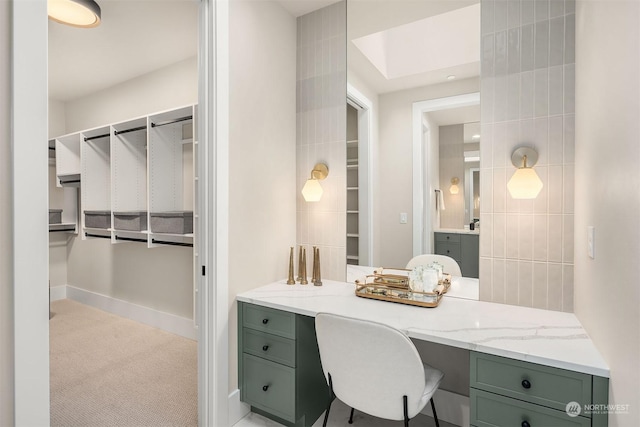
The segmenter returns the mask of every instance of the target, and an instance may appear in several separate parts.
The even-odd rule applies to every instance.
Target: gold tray
[[[445,275],[445,278],[439,282],[440,288],[435,292],[426,292],[410,291],[408,283],[408,277],[397,275],[388,275],[378,273],[366,276],[364,283],[356,279],[356,286],[355,295],[359,297],[379,300],[423,307],[434,308],[438,306],[443,296],[449,289],[451,285],[451,275]]]

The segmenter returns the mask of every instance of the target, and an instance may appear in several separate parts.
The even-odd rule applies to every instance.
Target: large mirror
[[[348,76],[347,154],[347,265],[404,267],[414,255],[438,252],[437,232],[478,235],[479,208],[480,104],[480,1],[347,0],[347,54]]]

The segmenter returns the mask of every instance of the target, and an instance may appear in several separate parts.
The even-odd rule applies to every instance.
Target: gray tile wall
[[[297,218],[297,244],[307,246],[307,271],[311,276],[311,246],[320,247],[322,279],[345,280],[346,272],[346,0],[297,18]],[[328,165],[330,175],[321,182],[324,192],[320,202],[306,203],[300,192],[315,164],[320,162]]]
[[[482,142],[481,147],[480,296],[481,300],[573,312],[574,135],[575,47],[575,0],[481,0],[481,97]],[[515,200],[510,197],[506,185],[515,170],[510,161],[511,152],[520,145],[533,146],[540,155],[535,169],[545,185],[536,200]]]

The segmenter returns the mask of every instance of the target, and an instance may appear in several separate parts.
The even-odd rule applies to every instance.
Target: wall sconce
[[[98,4],[92,0],[48,0],[48,14],[49,18],[57,22],[75,27],[86,28],[97,27],[101,21],[101,10]]]
[[[320,201],[323,193],[323,190],[319,182],[321,180],[325,179],[328,175],[328,169],[327,165],[322,163],[317,163],[311,173],[311,178],[307,180],[302,190],[302,194],[306,202],[315,202]]]
[[[456,177],[455,177],[451,179],[451,183],[450,190],[449,188],[451,194],[455,194],[454,195],[459,193],[459,186],[458,188],[459,179]]]
[[[513,151],[511,159],[513,164],[517,169],[509,181],[507,187],[513,199],[535,199],[543,187],[543,184],[536,172],[532,168],[536,163],[538,159],[538,154],[534,149],[527,147],[520,147]]]

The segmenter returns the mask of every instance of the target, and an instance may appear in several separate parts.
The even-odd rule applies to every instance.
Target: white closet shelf
[[[75,233],[76,231],[76,224],[74,223],[60,223],[56,224],[49,224],[49,232],[71,232]]]
[[[355,261],[359,260],[359,257],[355,255],[347,255],[347,260],[357,260]]]
[[[357,233],[347,233],[347,237],[350,238],[358,238],[359,236],[359,234]]]

